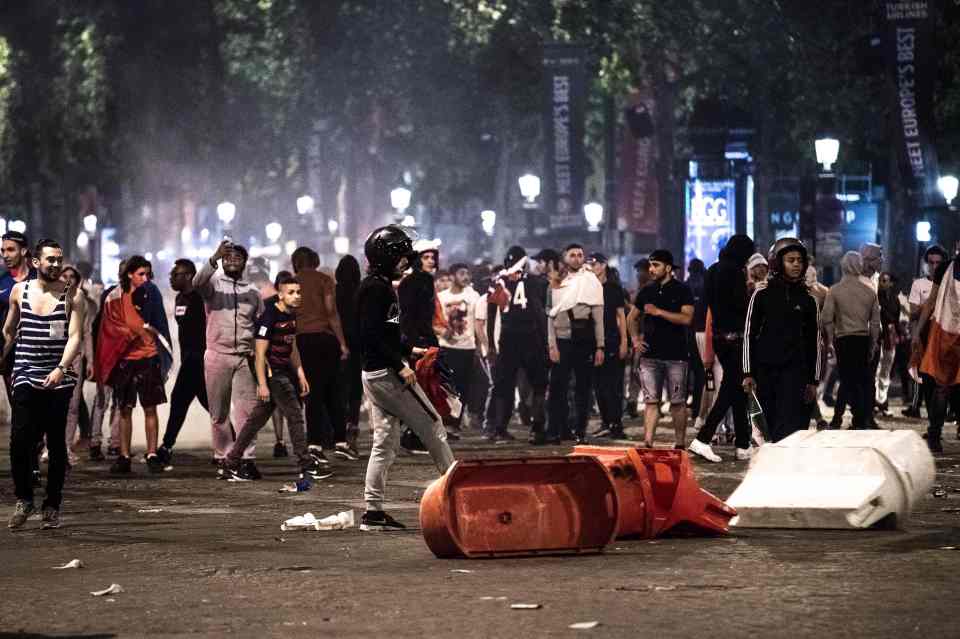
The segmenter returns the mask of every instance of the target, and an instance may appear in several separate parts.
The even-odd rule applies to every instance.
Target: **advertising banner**
[[[942,206],[944,202],[937,186],[939,171],[936,153],[933,142],[933,94],[937,66],[934,54],[934,19],[932,3],[927,0],[897,0],[883,2],[885,24],[884,45],[887,67],[896,87],[894,97],[898,126],[899,165],[908,194],[915,206]]]
[[[548,217],[551,228],[581,227],[585,225],[582,209],[585,171],[584,120],[587,85],[585,66],[586,50],[581,45],[556,44],[544,46],[544,84],[545,178],[543,182],[544,210]]]
[[[715,181],[708,181],[693,180],[686,183],[686,229],[685,258],[687,263],[694,258],[700,258],[707,267],[717,260],[720,250],[736,231],[735,198],[735,182],[731,180]]]
[[[625,225],[624,230],[638,233],[659,234],[659,189],[656,170],[656,146],[652,128],[653,98],[634,92],[627,110],[628,125],[623,128],[620,156],[620,169],[617,184],[618,212]]]

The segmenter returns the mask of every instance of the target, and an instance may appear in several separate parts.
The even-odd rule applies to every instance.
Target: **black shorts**
[[[159,358],[152,358],[133,360],[121,360],[112,371],[108,385],[112,387],[114,400],[120,408],[136,408],[138,396],[140,404],[143,408],[150,408],[167,402]]]

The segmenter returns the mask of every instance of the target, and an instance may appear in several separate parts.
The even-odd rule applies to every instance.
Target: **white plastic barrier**
[[[763,445],[754,456],[744,480],[726,502],[739,512],[730,522],[731,526],[762,528],[810,528],[855,529],[867,528],[882,521],[885,526],[904,528],[915,503],[931,490],[935,475],[934,460],[922,438],[913,430],[819,431],[800,431],[776,444]]]

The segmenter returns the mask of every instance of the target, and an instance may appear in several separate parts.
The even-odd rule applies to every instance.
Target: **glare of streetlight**
[[[24,233],[26,232],[26,223],[22,220],[16,219],[18,220],[11,220],[7,226],[7,230],[15,232]]]
[[[403,186],[398,186],[391,191],[390,194],[391,206],[398,211],[403,212],[409,207],[412,194],[411,190]]]
[[[960,186],[960,182],[957,177],[950,175],[939,177],[938,182],[938,186],[944,196],[948,206],[951,205],[952,201],[957,197],[958,191],[958,186]]]
[[[599,231],[599,225],[603,218],[603,214],[604,210],[602,205],[595,201],[591,201],[584,205],[583,210],[585,219],[586,219],[590,231]]]
[[[202,228],[199,234],[200,240],[204,242],[206,242],[209,238],[210,234],[210,230],[207,228]]]
[[[232,222],[236,214],[236,206],[231,202],[225,201],[217,204],[217,213],[218,217],[223,224],[228,225]]]
[[[265,227],[265,232],[268,239],[269,240],[274,243],[278,241],[282,234],[283,229],[281,224],[277,222],[270,222]]]
[[[180,235],[181,243],[184,244],[188,244],[192,243],[192,230],[188,227],[184,227],[181,231]]]
[[[297,210],[300,215],[304,215],[313,211],[315,204],[314,199],[308,195],[304,195],[297,198],[296,202]]]
[[[284,245],[284,250],[288,256],[292,256],[292,255],[298,247],[296,240],[288,240]]]
[[[413,215],[405,215],[400,224],[405,227],[412,227],[416,226],[416,221]]]
[[[528,202],[534,202],[541,192],[541,179],[533,174],[527,173],[518,178],[519,187],[522,197]]]
[[[95,214],[89,214],[83,218],[83,222],[84,230],[89,234],[95,233],[97,229],[98,219]]]
[[[496,222],[496,212],[492,210],[489,209],[481,211],[480,215],[482,228],[487,235],[493,235]]]
[[[334,239],[334,248],[335,252],[339,255],[344,255],[349,253],[350,244],[349,237],[340,236],[335,238]]]
[[[328,230],[331,235],[337,232],[339,228],[339,222],[334,219],[330,219],[327,224]]]
[[[7,222],[6,218],[0,217],[0,233],[5,233],[7,230]]]
[[[87,231],[81,231],[78,235],[76,239],[76,244],[78,248],[82,249],[86,249],[89,244],[89,237]]]
[[[815,141],[815,150],[818,163],[822,165],[825,172],[830,172],[832,165],[837,161],[839,149],[839,140],[832,138],[820,138]]]
[[[915,232],[915,237],[918,242],[928,242],[932,240],[931,231],[931,223],[928,221],[920,221],[916,223]]]

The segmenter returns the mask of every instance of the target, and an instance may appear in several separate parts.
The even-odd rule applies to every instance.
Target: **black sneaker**
[[[7,529],[17,529],[22,527],[30,516],[34,513],[35,509],[33,503],[25,500],[18,500],[16,503],[14,512],[8,521]]]
[[[598,438],[607,438],[611,437],[613,425],[603,424],[599,429],[591,433],[591,437]]]
[[[162,473],[165,466],[158,454],[149,454],[146,459],[146,464],[149,472],[154,473]]]
[[[59,509],[47,506],[42,509],[42,518],[41,529],[55,529],[60,527],[60,513]]]
[[[318,464],[323,465],[327,465],[330,463],[328,458],[325,455],[323,451],[320,447],[312,446],[308,448],[308,453]]]
[[[273,458],[287,458],[289,455],[288,450],[284,442],[277,441],[275,444],[273,451]]]
[[[120,456],[120,449],[117,447],[108,447],[107,452],[107,457],[115,458]]]
[[[302,477],[306,477],[312,480],[322,480],[330,477],[334,474],[328,467],[322,466],[311,456],[307,455],[300,463],[300,473]]]
[[[943,453],[944,451],[943,447],[942,440],[939,436],[935,438],[930,437],[928,433],[924,433],[923,436],[931,453]]]
[[[424,445],[413,431],[409,429],[406,429],[401,436],[400,446],[405,449],[413,453],[420,451],[426,451],[426,447]]]
[[[481,434],[481,440],[489,442],[495,441],[496,439],[496,434],[494,433],[486,432],[486,431]]]
[[[162,445],[157,448],[156,454],[163,466],[163,470],[167,471],[172,469],[172,448],[165,446],[167,445]]]
[[[104,455],[100,446],[91,446],[89,450],[89,461],[97,462],[101,462],[105,460]]]
[[[110,466],[110,474],[131,474],[131,461],[129,457],[122,456],[118,456],[115,462]]]
[[[451,428],[446,428],[446,437],[448,441],[458,441],[461,439],[460,435]]]
[[[243,460],[241,463],[241,467],[240,472],[251,480],[255,481],[262,479],[262,475],[256,466],[253,460]]]
[[[352,446],[344,441],[336,444],[333,454],[338,457],[342,458],[349,461],[355,461],[359,460],[359,452]]]
[[[394,519],[383,511],[367,511],[361,516],[360,530],[365,531],[397,531],[407,529],[404,525]]]

